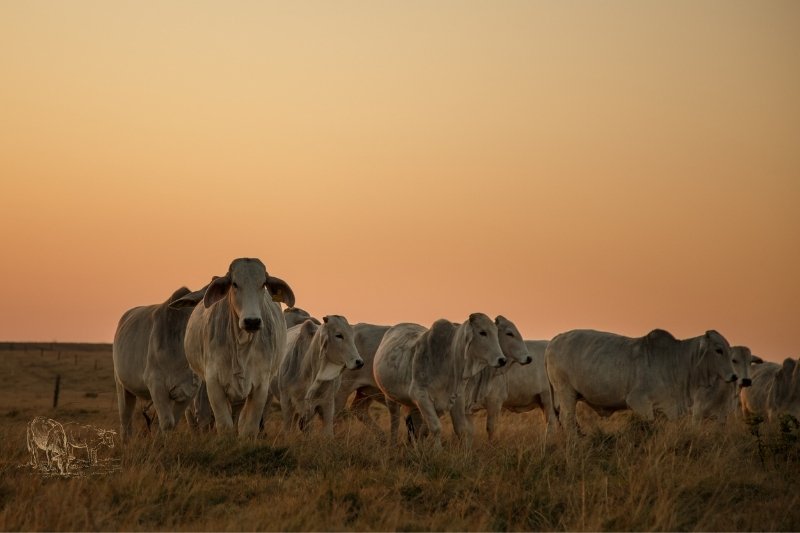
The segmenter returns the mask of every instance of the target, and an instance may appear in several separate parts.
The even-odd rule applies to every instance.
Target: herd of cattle
[[[26,433],[27,447],[31,457],[31,465],[42,470],[54,470],[61,474],[67,474],[77,462],[77,450],[84,449],[86,456],[85,462],[88,467],[98,463],[97,450],[102,447],[113,448],[115,431],[101,429],[72,422],[62,424],[50,418],[37,416],[28,424]],[[46,457],[42,460],[41,454]]]
[[[407,323],[390,326],[351,324],[342,316],[325,316],[321,322],[295,306],[295,296],[287,283],[269,274],[260,259],[240,258],[232,262],[227,273],[195,293],[183,287],[162,304],[132,308],[121,317],[113,342],[113,358],[123,441],[130,438],[137,399],[153,403],[161,430],[170,431],[184,416],[192,427],[255,436],[261,430],[266,406],[273,400],[279,401],[285,429],[307,426],[317,414],[322,418],[324,431],[332,436],[335,416],[349,405],[351,412],[370,429],[383,436],[383,432],[368,412],[372,401],[382,402],[390,412],[392,442],[396,442],[402,414],[410,436],[429,435],[441,445],[441,417],[449,412],[456,434],[469,446],[473,433],[472,413],[485,408],[489,438],[495,432],[499,411],[543,410],[548,429],[577,429],[575,406],[581,400],[602,416],[627,408],[650,420],[659,411],[671,420],[683,416],[724,420],[736,411],[773,418],[786,412],[800,419],[800,364],[788,358],[781,365],[764,362],[743,346],[730,347],[725,338],[715,331],[680,341],[664,330],[654,330],[640,339],[589,330],[574,330],[560,334],[550,341],[524,340],[513,323],[501,315],[492,320],[483,313],[473,313],[461,324],[439,319],[429,327]]]

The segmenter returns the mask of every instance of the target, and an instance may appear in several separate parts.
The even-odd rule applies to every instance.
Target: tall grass
[[[644,428],[639,423],[622,423],[620,428],[579,438],[558,437],[545,444],[538,426],[533,427],[506,416],[507,435],[493,444],[481,439],[470,453],[453,441],[440,452],[425,443],[413,446],[383,444],[348,420],[333,441],[316,434],[281,436],[253,441],[178,431],[172,435],[143,438],[116,450],[122,462],[121,473],[73,479],[45,478],[19,465],[28,460],[20,437],[4,428],[0,474],[0,530],[192,530],[797,530],[800,523],[798,480],[800,453],[796,444],[788,449],[780,431],[757,438],[745,428],[693,427],[683,423],[662,423]]]
[[[797,426],[789,422],[771,427],[736,422],[726,426],[711,424],[695,427],[686,422],[643,423],[628,415],[616,415],[608,420],[589,420],[592,429],[586,437],[552,436],[546,440],[540,416],[503,414],[496,442],[488,442],[478,417],[475,447],[468,452],[451,438],[440,452],[425,442],[415,446],[382,443],[351,417],[338,422],[335,440],[325,439],[315,427],[309,434],[280,434],[278,415],[271,413],[263,438],[253,441],[190,432],[185,426],[172,434],[143,436],[110,452],[122,462],[119,473],[66,479],[43,476],[22,465],[28,460],[23,433],[31,411],[0,405],[0,530],[577,530],[800,530],[800,449]],[[116,426],[114,407],[95,410],[72,407],[66,412],[48,413],[55,418],[73,417],[105,427]],[[373,411],[382,426],[388,426],[388,417],[376,406]]]

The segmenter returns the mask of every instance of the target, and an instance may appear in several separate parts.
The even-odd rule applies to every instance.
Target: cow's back
[[[588,330],[573,330],[556,336],[547,346],[545,354],[546,371],[549,379],[555,388],[567,386],[576,392],[578,396],[591,405],[609,408],[622,408],[626,406],[625,399],[639,374],[634,347],[634,339],[610,333]]]
[[[157,306],[151,305],[132,308],[123,315],[116,330],[112,347],[112,355],[116,380],[127,390],[145,399],[150,397],[144,378],[144,371],[147,361],[148,347],[153,325],[153,313]]]
[[[389,328],[385,333],[375,354],[373,368],[375,381],[382,392],[397,402],[408,404],[412,402],[409,393],[412,376],[412,365],[415,346],[417,341],[425,332],[426,328],[417,324],[404,323]]]

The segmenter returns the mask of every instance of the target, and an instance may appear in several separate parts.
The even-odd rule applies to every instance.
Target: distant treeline
[[[64,351],[87,352],[106,352],[111,351],[112,347],[111,343],[74,343],[44,342],[0,342],[0,351]]]

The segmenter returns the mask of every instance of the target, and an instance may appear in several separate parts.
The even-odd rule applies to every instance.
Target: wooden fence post
[[[57,374],[56,377],[54,390],[53,405],[53,409],[57,408],[60,390],[60,374]]]

